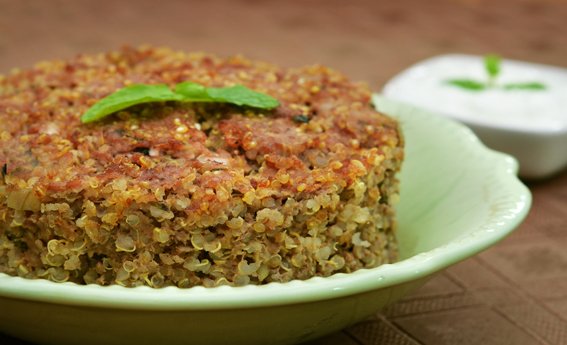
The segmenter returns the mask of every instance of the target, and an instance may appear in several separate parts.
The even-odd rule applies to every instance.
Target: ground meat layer
[[[142,47],[95,55],[83,55],[69,61],[50,61],[0,78],[0,271],[12,275],[88,284],[165,287],[172,284],[178,287],[257,284],[331,275],[392,262],[397,254],[393,206],[398,196],[398,183],[395,176],[403,157],[403,143],[397,121],[373,110],[369,87],[349,81],[345,76],[322,66],[285,69],[237,56],[222,59],[206,54],[188,54],[163,48]],[[275,97],[282,105],[270,111],[211,103],[158,103],[135,106],[87,126],[78,119],[93,103],[116,90],[133,83],[166,84],[172,86],[185,80],[216,87],[240,84]]]

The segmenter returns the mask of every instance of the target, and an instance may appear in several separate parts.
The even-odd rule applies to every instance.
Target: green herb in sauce
[[[503,85],[503,88],[507,90],[543,90],[547,88],[544,84],[537,82],[528,82],[526,83],[512,83]]]
[[[451,79],[453,80],[448,80],[447,83],[448,84],[465,89],[473,91],[481,91],[486,89],[486,84],[477,81],[465,79]]]
[[[484,62],[485,70],[488,76],[488,85],[493,86],[496,84],[496,79],[500,73],[501,59],[499,56],[495,55],[486,55],[484,58]]]
[[[487,76],[487,81],[481,81],[470,79],[450,79],[445,81],[446,84],[469,91],[483,91],[492,88],[498,88],[506,90],[529,90],[533,91],[544,90],[547,88],[544,84],[537,82],[532,82],[512,83],[501,85],[497,85],[497,78],[501,71],[501,58],[496,55],[486,55],[484,58],[484,65]]]

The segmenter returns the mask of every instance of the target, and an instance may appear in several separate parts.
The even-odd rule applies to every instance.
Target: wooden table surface
[[[322,63],[343,71],[354,79],[367,81],[377,92],[389,78],[413,63],[433,55],[454,52],[481,54],[497,52],[506,57],[567,67],[567,2],[548,0],[495,0],[301,1],[165,1],[120,1],[108,0],[86,1],[0,1],[0,73],[8,73],[12,67],[27,67],[39,60],[70,57],[78,53],[91,53],[115,49],[124,44],[137,45],[143,43],[168,46],[191,51],[200,50],[225,55],[237,53],[287,66]],[[527,219],[514,234],[496,246],[449,269],[403,300],[365,321],[309,345],[433,344],[567,344],[567,171],[547,180],[527,183],[534,196],[533,208]],[[12,345],[28,343],[0,334],[0,344]]]

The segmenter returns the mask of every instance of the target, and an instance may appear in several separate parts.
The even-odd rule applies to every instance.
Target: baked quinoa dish
[[[28,70],[14,71],[0,79],[0,272],[15,276],[85,284],[164,287],[178,287],[261,284],[351,272],[395,261],[397,256],[394,207],[399,189],[397,177],[403,158],[403,141],[397,121],[373,109],[369,88],[323,66],[283,68],[237,56],[225,58],[150,47],[128,48],[99,55],[82,55],[68,61],[43,62]],[[132,104],[93,122],[81,121],[82,116],[105,97],[132,85],[158,86],[168,90],[185,81],[202,90],[226,90],[235,85],[278,101],[269,109],[228,101],[148,101]]]

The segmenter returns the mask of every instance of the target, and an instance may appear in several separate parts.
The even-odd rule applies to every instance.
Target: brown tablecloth
[[[137,45],[143,43],[166,45],[185,50],[200,50],[225,55],[238,53],[288,66],[321,63],[343,71],[354,79],[366,80],[377,92],[390,77],[415,62],[434,55],[455,52],[482,54],[495,51],[509,58],[567,66],[567,2],[559,0],[486,0],[310,1],[153,1],[149,0],[131,1],[97,0],[93,1],[0,1],[0,73],[8,73],[12,67],[27,67],[39,60],[70,57],[78,53],[91,53],[115,49],[124,44]],[[567,172],[547,180],[528,184],[534,195],[533,208],[525,223],[510,237],[491,249],[440,274],[421,289],[368,320],[343,331],[310,343],[312,345],[397,344],[567,344]],[[25,343],[0,334],[0,344],[12,345]]]

